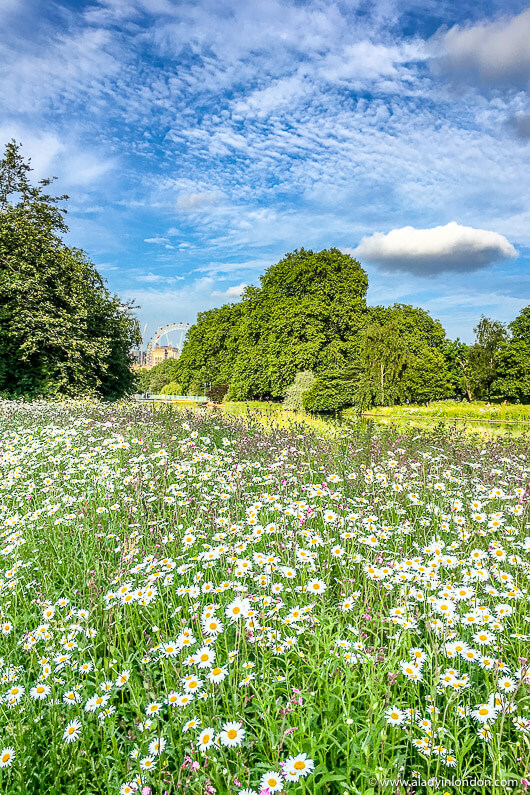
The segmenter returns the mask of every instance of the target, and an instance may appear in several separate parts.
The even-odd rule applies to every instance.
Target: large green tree
[[[0,393],[32,397],[38,395],[98,395],[107,399],[118,398],[133,388],[130,351],[141,340],[137,322],[130,314],[130,306],[122,303],[118,297],[110,294],[96,269],[81,250],[66,246],[62,236],[68,230],[64,218],[65,210],[58,205],[68,196],[53,197],[46,190],[52,180],[42,180],[35,185],[30,180],[31,164],[25,162],[15,141],[6,145],[4,157],[0,162]]]
[[[305,408],[317,411],[335,411],[353,404],[362,410],[375,406],[392,405],[407,402],[421,403],[450,396],[454,391],[446,364],[445,352],[447,341],[443,327],[424,310],[407,305],[397,304],[390,307],[376,307],[369,310],[366,323],[359,333],[358,340],[359,355],[348,362],[347,366],[341,369],[333,368],[323,371],[305,398]]]
[[[197,322],[188,333],[179,363],[179,379],[186,391],[195,388],[202,391],[204,383],[230,384],[229,398],[237,399],[256,397],[282,398],[298,372],[311,371],[317,372],[330,367],[346,366],[347,362],[358,355],[359,339],[358,334],[363,325],[366,307],[367,276],[357,261],[335,248],[318,252],[301,249],[287,255],[260,277],[260,287],[247,287],[240,303],[225,306],[199,314]]]
[[[475,334],[475,344],[469,348],[469,362],[470,366],[473,398],[478,399],[490,399],[492,395],[492,385],[498,376],[497,358],[507,339],[508,335],[505,326],[500,322],[482,316],[474,330]]]
[[[260,279],[260,287],[249,288],[244,296],[238,343],[238,354],[233,368],[229,395],[237,399],[255,396],[283,397],[295,378],[297,372],[311,370],[317,374],[327,368],[344,366],[359,355],[359,332],[365,322],[366,306],[367,276],[358,261],[334,248],[317,252],[301,249],[288,254],[278,263],[270,267]]]
[[[530,403],[530,306],[526,306],[509,326],[509,338],[507,342],[498,353],[496,359],[496,368],[497,377],[492,384],[491,389],[494,394],[513,401],[524,403]]]

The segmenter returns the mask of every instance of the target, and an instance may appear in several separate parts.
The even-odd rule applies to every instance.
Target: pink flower
[[[142,790],[142,795],[151,795],[151,789],[149,786],[145,786]]]

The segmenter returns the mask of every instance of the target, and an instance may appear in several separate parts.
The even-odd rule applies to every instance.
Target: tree
[[[530,306],[526,306],[509,326],[510,335],[508,341],[497,354],[496,363],[497,377],[491,387],[492,392],[498,396],[522,403],[530,403]]]
[[[469,346],[461,342],[458,338],[454,341],[449,341],[446,346],[444,352],[445,359],[448,375],[456,397],[465,398],[471,402],[473,399],[472,390],[472,380],[471,367],[469,359]]]
[[[357,336],[365,321],[367,276],[356,260],[334,248],[318,252],[302,249],[289,254],[268,269],[260,279],[261,286],[248,288],[243,297],[243,305],[238,340],[238,352],[231,379],[229,396],[238,399],[256,396],[283,398],[297,372],[308,370],[318,373],[333,367],[345,366],[358,355],[359,340]]]
[[[164,387],[173,382],[179,382],[179,374],[180,370],[177,359],[168,358],[154,366],[149,370],[143,370],[139,371],[139,378],[142,390],[156,394],[161,394]]]
[[[474,330],[476,337],[475,344],[469,349],[469,359],[471,374],[473,397],[481,399],[491,399],[491,387],[497,376],[497,356],[507,339],[507,332],[505,326],[501,323],[482,316]]]
[[[308,392],[315,382],[315,375],[310,371],[301,371],[296,374],[293,384],[287,389],[283,404],[284,408],[290,410],[303,410],[303,395]]]
[[[204,384],[221,385],[229,383],[237,356],[239,327],[243,307],[239,304],[227,304],[222,307],[199,313],[196,322],[189,330],[178,363],[178,379],[187,394],[198,394],[203,390]]]
[[[138,323],[130,314],[131,305],[122,303],[118,297],[110,294],[98,272],[82,251],[67,246],[61,236],[68,230],[64,218],[65,210],[57,205],[68,196],[53,197],[44,191],[53,180],[45,179],[32,186],[29,177],[31,170],[29,162],[24,162],[15,140],[6,145],[4,157],[0,162],[0,393],[17,396],[94,395],[113,400],[133,389],[134,377],[131,368],[131,349],[140,342]]]
[[[181,395],[181,385],[175,381],[171,381],[171,382],[162,387],[162,388],[158,394],[169,395]]]
[[[360,371],[354,393],[354,403],[361,411],[375,406],[400,404],[408,401],[422,403],[450,396],[453,390],[446,364],[445,352],[447,341],[443,327],[424,310],[407,305],[396,304],[389,308],[377,307],[371,310],[371,320],[361,335]]]

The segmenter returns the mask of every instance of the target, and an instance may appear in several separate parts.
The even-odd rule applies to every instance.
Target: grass
[[[296,417],[266,420],[252,412],[239,416],[132,404],[0,403],[3,537],[0,598],[2,612],[1,667],[0,791],[14,795],[60,795],[139,792],[148,795],[287,792],[296,795],[403,793],[521,793],[530,774],[530,677],[528,673],[528,443],[523,439],[482,440],[439,427],[407,433],[366,423],[325,432]],[[479,705],[491,714],[485,723]]]
[[[471,403],[460,401],[438,401],[423,405],[406,405],[387,407],[376,407],[366,414],[372,417],[395,418],[404,417],[418,419],[442,419],[453,420],[457,419],[474,420],[485,422],[497,421],[506,422],[530,422],[530,405],[512,404],[489,404],[483,401],[475,401]],[[353,413],[351,409],[344,413]]]

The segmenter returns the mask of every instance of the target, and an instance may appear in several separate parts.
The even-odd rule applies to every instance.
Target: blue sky
[[[470,341],[481,313],[508,322],[530,301],[530,8],[517,0],[443,0],[319,1],[255,0],[74,0],[2,0],[0,7],[0,144],[15,136],[40,176],[58,175],[57,191],[69,193],[70,241],[88,252],[115,292],[142,305],[139,316],[148,338],[157,326],[176,321],[194,322],[197,312],[233,300],[271,264],[299,246],[316,249],[332,246],[355,253],[369,274],[371,304],[404,302],[422,306],[443,322],[450,336]]]

